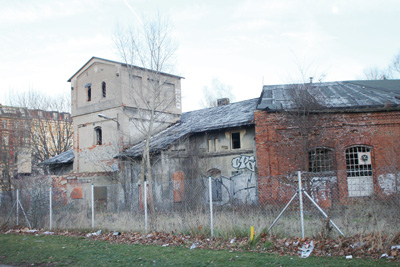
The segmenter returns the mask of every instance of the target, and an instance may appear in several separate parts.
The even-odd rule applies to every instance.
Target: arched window
[[[95,144],[98,145],[102,145],[102,131],[101,127],[96,127],[95,130]]]
[[[309,172],[322,172],[333,171],[335,170],[334,161],[334,154],[332,149],[322,147],[318,147],[313,149],[308,152],[309,166]]]
[[[104,80],[102,83],[102,97],[105,98],[106,96],[106,83]]]
[[[87,96],[87,100],[88,102],[91,101],[91,83],[89,83],[85,85]]]
[[[373,173],[371,155],[371,148],[366,146],[354,146],[346,149],[346,168],[347,172],[348,192],[349,197],[368,196],[373,195]]]

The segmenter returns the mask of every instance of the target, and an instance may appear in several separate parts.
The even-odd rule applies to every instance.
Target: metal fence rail
[[[226,182],[216,181],[209,177],[180,182],[174,181],[152,184],[122,184],[98,185],[87,184],[66,193],[52,185],[48,177],[37,177],[31,185],[19,184],[14,191],[0,193],[0,224],[11,226],[16,225],[49,229],[107,229],[111,230],[149,232],[154,231],[229,237],[249,234],[252,226],[257,233],[269,231],[276,235],[289,236],[330,236],[364,234],[374,232],[380,232],[386,234],[396,234],[400,215],[399,173],[392,170],[386,175],[380,170],[381,175],[374,178],[374,189],[372,194],[366,195],[369,189],[361,184],[363,177],[359,177],[358,184],[346,178],[345,173],[328,173],[320,174],[300,172],[280,177],[258,177],[256,187],[232,190]]]

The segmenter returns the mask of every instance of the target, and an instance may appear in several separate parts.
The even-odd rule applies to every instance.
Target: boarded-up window
[[[98,187],[94,187],[94,196],[95,206],[97,210],[101,209],[102,210],[106,208],[107,206],[107,187],[105,186],[96,186]]]
[[[222,184],[221,171],[218,169],[212,169],[208,171],[208,176],[211,176],[212,182],[212,201],[216,202],[221,201],[222,201]]]
[[[185,194],[184,175],[185,174],[181,171],[178,171],[173,174],[173,196],[174,202],[181,202],[184,200]]]
[[[175,88],[174,84],[169,83],[165,83],[163,87],[164,90],[165,106],[176,107],[176,99]]]
[[[373,174],[371,156],[371,148],[364,146],[354,146],[346,150],[346,165],[347,173],[348,193],[349,197],[353,197],[368,196],[372,195],[374,191],[373,182]]]

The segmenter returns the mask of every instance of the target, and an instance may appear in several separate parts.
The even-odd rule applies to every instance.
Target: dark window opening
[[[232,133],[232,148],[235,149],[239,149],[241,148],[240,137],[240,133]]]
[[[309,164],[309,171],[312,172],[319,172],[334,171],[334,155],[333,150],[326,148],[316,148],[308,152]]]
[[[102,84],[102,95],[105,99],[106,95],[106,82],[103,81]]]
[[[100,127],[96,127],[95,129],[96,137],[96,145],[102,145],[102,129]]]
[[[91,101],[91,86],[88,86],[87,89],[87,100],[88,102]]]

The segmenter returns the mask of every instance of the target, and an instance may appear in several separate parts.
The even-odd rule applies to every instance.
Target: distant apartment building
[[[72,147],[72,121],[70,113],[52,111],[35,110],[22,107],[4,106],[0,105],[0,184],[0,190],[6,190],[11,189],[13,179],[17,179],[26,176],[39,174],[43,171],[39,166],[40,162],[68,150]]]

